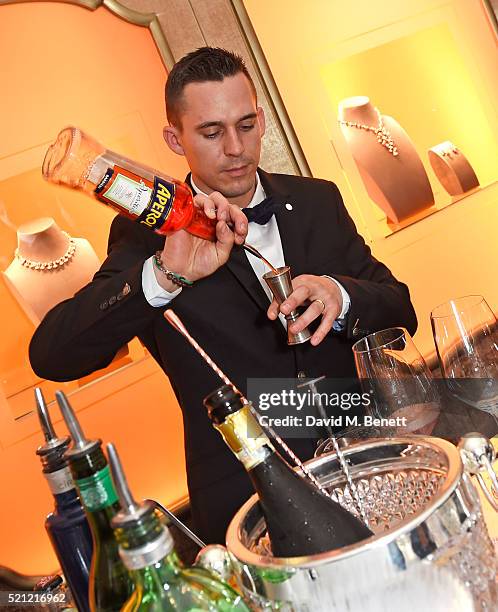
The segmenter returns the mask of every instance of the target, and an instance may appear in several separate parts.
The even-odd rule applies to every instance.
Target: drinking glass
[[[441,372],[451,393],[459,399],[473,407],[492,414],[498,423],[498,333],[496,317],[482,295],[470,295],[451,300],[436,307],[431,314],[432,330]]]
[[[381,431],[392,435],[413,434],[430,435],[438,418],[440,410],[440,398],[432,376],[422,356],[415,345],[408,331],[401,327],[394,327],[373,333],[356,342],[352,347],[357,371],[363,391],[370,394],[371,400],[366,412],[374,417],[382,419],[397,419],[397,423],[388,426],[387,431],[381,423]]]

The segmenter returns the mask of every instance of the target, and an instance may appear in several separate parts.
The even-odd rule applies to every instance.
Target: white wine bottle
[[[204,402],[213,425],[221,434],[227,444],[244,466],[259,497],[274,555],[278,557],[291,557],[312,555],[353,544],[374,535],[363,522],[323,493],[313,484],[297,474],[287,462],[278,454],[252,414],[249,405],[244,403],[242,396],[229,385],[225,385],[206,397]]]

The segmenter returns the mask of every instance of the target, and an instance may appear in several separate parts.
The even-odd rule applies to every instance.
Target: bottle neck
[[[111,514],[111,518],[119,509],[119,502],[107,461],[100,445],[86,452],[71,454],[71,450],[67,455],[70,463],[71,471],[80,496],[81,502],[85,509],[90,514],[95,513],[104,515]]]
[[[113,506],[118,500],[117,494],[114,487],[108,465],[91,476],[76,480],[76,484],[78,488],[82,502],[86,509],[90,512],[94,512],[106,509]]]
[[[146,592],[164,592],[164,585],[170,585],[177,580],[181,573],[182,569],[181,563],[175,551],[174,550],[153,564],[137,569],[133,569],[129,570],[136,587],[140,587]]]
[[[113,538],[113,531],[111,525],[111,520],[120,509],[120,505],[107,461],[100,446],[87,453],[83,453],[79,456],[69,458],[71,469],[81,502],[84,508],[95,539],[105,540]]]
[[[87,519],[91,529],[94,539],[102,543],[108,541],[115,545],[116,550],[117,552],[118,545],[114,537],[114,533],[111,522],[114,517],[120,510],[119,500],[113,504],[104,508],[91,511],[86,507],[85,508]]]
[[[73,508],[81,506],[71,472],[69,467],[65,466],[60,469],[49,472],[44,472],[45,478],[54,497],[56,512],[63,513]]]
[[[169,530],[162,525],[157,517],[153,514],[143,520],[138,521],[137,524],[130,528],[120,528],[116,529],[115,534],[120,546],[120,556],[126,567],[130,570],[139,570],[162,563],[169,555],[174,554],[174,544]]]
[[[63,514],[75,510],[79,508],[82,513],[83,511],[79,499],[76,488],[75,487],[63,493],[54,494],[55,506],[55,511],[59,514]]]
[[[245,404],[241,409],[231,414],[227,415],[224,421],[215,425],[227,444],[239,460],[244,466],[247,471],[249,471],[264,461],[270,456],[274,454],[275,450],[271,442],[261,428],[255,417],[251,412],[251,408],[249,404]]]

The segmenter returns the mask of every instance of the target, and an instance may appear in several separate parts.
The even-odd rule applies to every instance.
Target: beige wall
[[[16,227],[34,217],[50,215],[72,235],[87,237],[103,260],[112,212],[82,196],[44,183],[39,175],[45,148],[63,126],[76,123],[111,148],[181,178],[187,169],[183,159],[173,155],[164,145],[161,134],[164,120],[163,92],[167,66],[187,52],[204,44],[228,46],[243,54],[255,76],[260,99],[267,109],[267,141],[264,153],[267,168],[291,172],[297,165],[290,152],[283,147],[280,123],[267,100],[253,60],[228,0],[210,0],[208,7],[203,0],[126,0],[109,3],[109,10],[100,6],[101,0],[74,0],[69,3],[35,1],[23,3],[0,0],[0,57],[12,60],[0,62],[0,79],[10,94],[1,98],[2,138],[0,145],[0,266],[3,271],[10,263],[16,244]],[[170,387],[163,374],[137,342],[131,344],[129,354],[102,373],[61,385],[38,380],[28,365],[27,348],[34,326],[0,278],[0,307],[9,324],[4,330],[0,345],[0,489],[3,495],[0,510],[0,562],[23,572],[49,572],[55,568],[55,558],[43,528],[43,520],[52,503],[34,452],[42,440],[36,418],[31,414],[19,421],[15,418],[33,409],[33,386],[41,383],[51,404],[50,409],[59,431],[62,426],[52,399],[56,387],[68,392],[84,428],[93,436],[115,441],[125,457],[125,466],[137,496],[152,496],[169,505],[186,495],[181,415]],[[168,41],[163,46],[159,25]],[[121,19],[116,15],[124,16],[138,26]]]
[[[464,0],[358,0],[354,2],[281,0],[263,3],[259,0],[243,0],[314,176],[330,179],[338,184],[351,214],[376,255],[387,263],[410,287],[420,323],[416,341],[423,353],[429,355],[433,350],[429,319],[430,308],[452,297],[472,293],[484,294],[494,309],[498,311],[498,288],[495,279],[498,245],[496,230],[498,224],[498,130],[497,112],[498,82],[496,39],[481,3]],[[347,95],[369,95],[383,113],[393,116],[407,129],[425,163],[441,211],[393,235],[375,204],[370,201],[337,124],[337,99]],[[441,187],[427,162],[426,149],[444,140],[454,140],[468,156],[485,188],[461,201],[448,206],[451,200]],[[406,53],[410,43],[425,36],[433,42],[411,49],[410,63],[403,63],[398,51]],[[427,36],[436,29],[439,37]]]
[[[161,136],[165,119],[163,93],[167,73],[148,29],[122,21],[104,7],[93,11],[60,3],[0,5],[0,80],[2,84],[0,158],[0,270],[10,264],[16,244],[16,227],[39,216],[53,216],[61,228],[90,241],[101,259],[105,257],[108,229],[114,213],[85,196],[44,183],[39,170],[47,145],[66,124],[78,125],[115,150],[182,178],[187,168],[183,159],[169,152]],[[64,433],[59,412],[53,401],[55,388],[66,390],[88,436],[115,442],[124,459],[124,465],[137,497],[155,497],[168,504],[186,495],[181,413],[166,378],[136,340],[119,364],[127,366],[89,384],[89,379],[53,385],[37,379],[28,364],[27,347],[35,327],[0,277],[0,307],[4,324],[0,338],[0,562],[21,572],[48,573],[56,568],[56,560],[44,529],[44,518],[54,505],[34,451],[43,441],[35,415],[14,419],[34,408],[33,384],[43,384],[58,434]]]

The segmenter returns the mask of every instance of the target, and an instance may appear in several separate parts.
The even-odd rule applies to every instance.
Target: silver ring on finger
[[[322,306],[322,310],[321,312],[323,313],[326,307],[325,303],[320,299],[316,299],[312,301],[314,302],[318,302]]]

